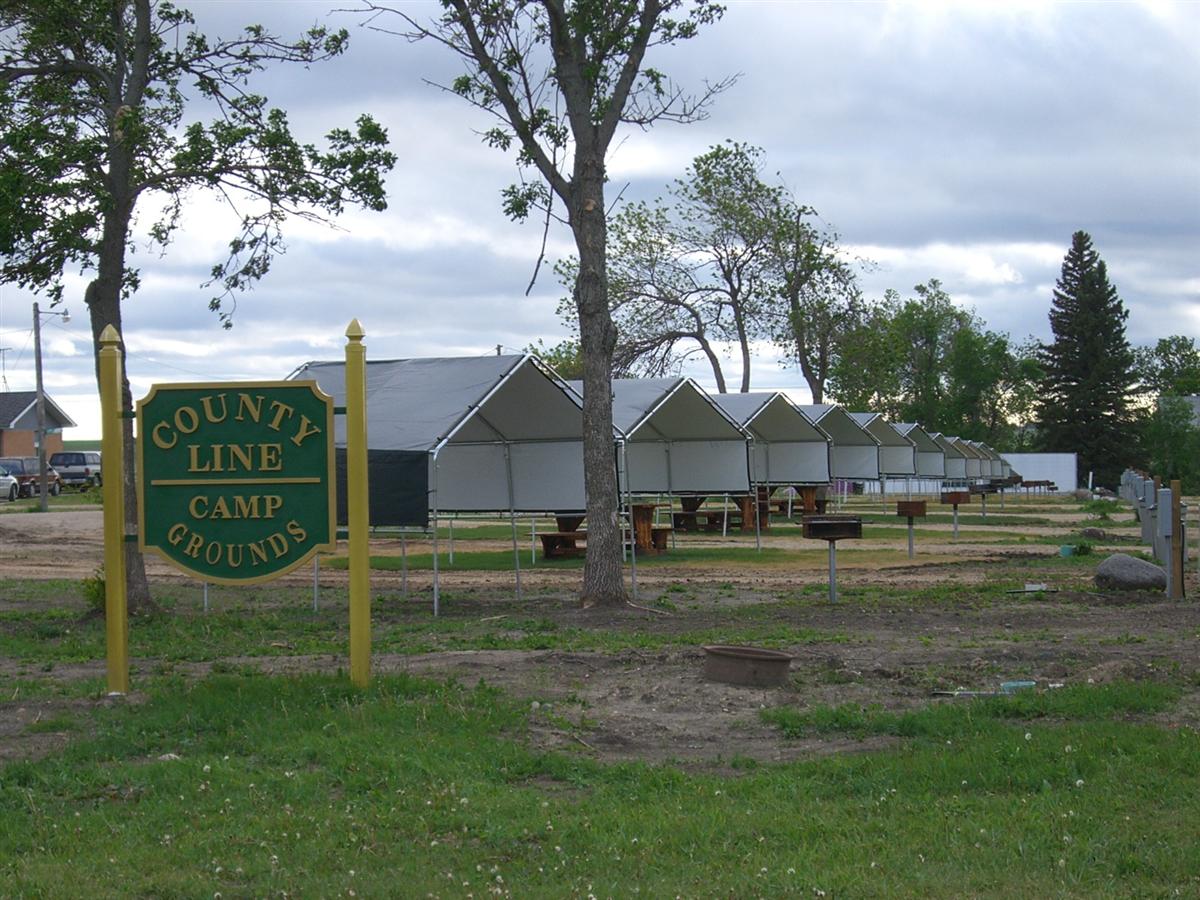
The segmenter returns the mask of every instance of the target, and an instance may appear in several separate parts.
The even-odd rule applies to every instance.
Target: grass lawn
[[[340,679],[218,675],[195,681],[163,677],[146,684],[144,697],[52,723],[81,733],[65,750],[41,761],[8,763],[0,787],[0,882],[11,895],[77,896],[84,883],[90,896],[614,896],[1159,896],[1200,893],[1195,822],[1200,821],[1200,739],[1195,732],[1158,728],[1146,718],[1174,702],[1177,692],[1154,685],[1119,684],[1081,688],[1039,698],[955,703],[902,719],[848,711],[799,722],[780,717],[780,728],[901,734],[897,748],[776,765],[734,760],[735,777],[693,774],[673,766],[601,765],[571,754],[532,752],[521,740],[532,719],[542,715],[490,688],[389,677],[360,694]]]

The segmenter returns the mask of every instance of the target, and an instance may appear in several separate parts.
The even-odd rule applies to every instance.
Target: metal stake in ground
[[[862,517],[841,515],[835,516],[805,516],[802,520],[803,537],[810,539],[818,539],[827,541],[829,546],[829,597],[831,603],[837,603],[836,572],[836,542],[840,539],[860,539],[862,535]]]
[[[913,559],[915,555],[914,544],[914,517],[923,517],[927,514],[926,501],[920,500],[897,501],[897,515],[907,518],[908,532],[908,558]]]
[[[958,534],[958,508],[961,503],[970,503],[971,495],[969,491],[943,491],[941,494],[941,503],[952,505],[953,509],[953,537],[957,540]]]

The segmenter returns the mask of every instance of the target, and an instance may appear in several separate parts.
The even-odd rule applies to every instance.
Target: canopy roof
[[[829,437],[820,427],[816,425],[781,392],[749,392],[745,393],[729,393],[713,395],[710,399],[720,407],[724,412],[757,440],[767,442],[808,441],[828,443]]]
[[[965,458],[970,459],[982,460],[988,458],[980,450],[973,446],[971,442],[965,439],[951,436],[946,438],[955,444],[960,450]]]
[[[614,427],[630,441],[746,440],[747,435],[735,420],[728,415],[689,377],[612,379]],[[583,396],[583,381],[572,381],[567,383],[579,397]]]
[[[445,444],[492,443],[581,440],[583,418],[576,398],[551,371],[530,354],[484,357],[371,360],[366,363],[368,442],[370,448],[434,452]],[[345,365],[343,361],[313,362],[300,366],[289,379],[312,379],[341,406],[345,404]],[[344,423],[340,417],[335,422],[337,443],[344,444]]]
[[[797,405],[799,409],[828,435],[835,445],[879,446],[879,441],[840,406],[832,404],[811,404],[809,405]]]
[[[947,459],[963,459],[966,455],[957,443],[958,439],[953,437],[949,437],[939,433],[932,433],[931,436],[945,455]]]
[[[896,423],[892,426],[899,433],[913,442],[919,452],[943,452],[942,449],[934,439],[932,434],[926,430],[918,423]]]

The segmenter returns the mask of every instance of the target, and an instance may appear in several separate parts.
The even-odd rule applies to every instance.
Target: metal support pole
[[[314,613],[318,612],[319,588],[319,560],[318,556],[314,554],[313,561],[313,585],[312,608]]]
[[[504,448],[509,506],[512,544],[514,560],[514,564],[516,599],[520,601],[522,597],[520,564],[516,520],[514,507],[515,503],[514,487],[510,446],[506,441]]]
[[[1171,600],[1183,600],[1183,565],[1187,557],[1186,536],[1183,531],[1183,493],[1181,481],[1175,478],[1171,483]]]
[[[39,305],[35,302],[33,306],[33,323],[36,395],[36,434],[39,477],[39,508],[44,513],[48,508],[48,477],[45,447],[45,399],[43,383],[40,329],[40,314]]]
[[[958,504],[953,504],[953,537],[957,540],[959,531],[958,526]]]
[[[408,595],[407,582],[408,571],[407,554],[406,535],[402,531],[401,536],[402,562],[402,595],[406,600]]]
[[[982,517],[986,519],[987,513],[987,496],[986,492],[981,494],[982,513]]]
[[[828,541],[829,547],[829,599],[831,604],[837,603],[836,566],[836,541]]]
[[[626,476],[625,483],[625,508],[630,511],[630,523],[631,532],[633,526],[631,513],[632,507],[632,495],[629,474],[626,442],[620,442],[621,463],[624,468]],[[633,600],[636,604],[638,600],[637,566],[636,551],[631,550],[631,591]],[[635,539],[631,541],[631,545],[636,543]],[[624,542],[622,538],[623,551],[624,549]],[[668,462],[669,460],[669,448],[668,450]]]
[[[914,548],[914,518],[910,516],[907,517],[908,527],[908,558],[913,559],[915,555]]]
[[[209,593],[209,582],[203,582],[203,612],[208,613],[210,608]]]
[[[448,521],[448,564],[452,567],[454,564],[454,518],[452,515]]]
[[[756,484],[752,486],[754,491],[753,513],[754,517],[756,545],[756,551],[761,551],[762,547],[761,543],[760,524],[759,489]],[[768,498],[768,511],[769,509],[769,496]]]

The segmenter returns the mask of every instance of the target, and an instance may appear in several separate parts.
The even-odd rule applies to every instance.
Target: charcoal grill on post
[[[960,504],[969,504],[971,499],[971,495],[970,491],[943,491],[941,494],[941,504],[948,504],[953,506],[953,536],[956,540],[958,536],[958,508]]]
[[[914,517],[920,517],[924,518],[927,514],[926,501],[922,500],[897,501],[897,515],[907,518],[908,530],[908,555],[910,559],[914,558]]]
[[[837,603],[836,576],[836,541],[844,539],[862,539],[862,517],[842,515],[817,516],[803,516],[802,521],[803,537],[809,539],[818,539],[827,541],[829,548],[829,597],[831,603]]]
[[[992,493],[996,493],[998,489],[995,484],[979,484],[973,485],[970,489],[970,493],[980,495],[982,507],[981,513],[983,518],[986,518],[987,512],[987,496]]]

